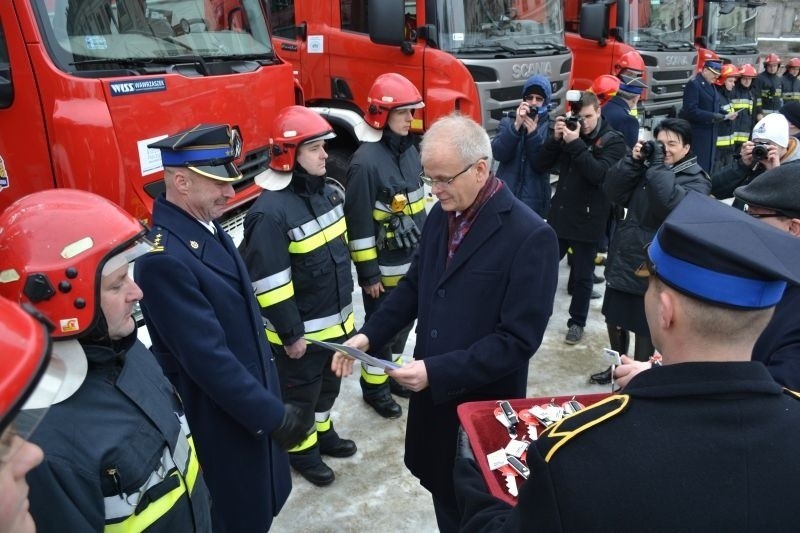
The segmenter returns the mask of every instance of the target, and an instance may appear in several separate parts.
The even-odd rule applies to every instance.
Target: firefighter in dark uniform
[[[791,102],[800,102],[800,58],[796,57],[792,57],[787,63],[785,67],[785,71],[782,78],[782,96],[783,104],[787,104]]]
[[[330,125],[318,114],[302,106],[291,106],[279,112],[273,124],[270,168],[256,177],[256,183],[265,189],[250,209],[244,223],[244,241],[241,248],[266,325],[267,335],[277,354],[276,360],[284,400],[302,409],[302,421],[307,431],[305,439],[289,450],[291,466],[308,480],[318,486],[330,485],[335,479],[334,471],[322,461],[321,454],[336,457],[349,457],[356,453],[356,443],[339,437],[330,420],[330,411],[339,392],[341,379],[332,372],[330,365],[333,352],[317,345],[307,343],[306,339],[336,342],[346,340],[354,330],[352,298],[353,284],[343,207],[343,191],[326,183],[325,140],[335,136]]]
[[[769,114],[778,112],[782,104],[782,98],[783,82],[781,78],[777,73],[780,66],[780,58],[774,53],[770,53],[764,60],[764,70],[757,75],[756,82],[759,96],[757,106],[760,110],[756,120],[759,120]]]
[[[54,189],[28,195],[10,206],[0,218],[3,230],[0,234],[0,267],[7,282],[0,285],[4,297],[32,304],[54,327],[55,351],[83,360],[83,372],[49,409],[30,440],[44,449],[45,461],[29,473],[31,511],[39,532],[140,532],[211,531],[210,500],[180,400],[151,353],[137,340],[132,308],[143,293],[128,275],[129,262],[150,249],[150,244],[143,239],[146,229],[134,218],[104,198],[88,192],[66,189]],[[43,405],[27,405],[30,410]]]
[[[397,73],[386,73],[376,79],[368,94],[368,110],[364,118],[373,131],[375,141],[362,144],[353,155],[347,175],[347,195],[345,205],[350,252],[356,268],[367,320],[379,307],[387,295],[407,272],[426,218],[424,190],[420,176],[422,169],[419,152],[410,133],[415,110],[424,107],[420,93],[410,81]],[[399,418],[403,411],[390,393],[408,398],[409,392],[387,377],[381,369],[362,364],[360,381],[364,400],[385,418]],[[381,359],[399,362],[412,324],[408,324],[385,346],[373,347],[369,353]]]
[[[800,436],[800,396],[776,383],[762,363],[750,360],[751,350],[788,284],[800,284],[800,256],[795,237],[703,195],[691,192],[667,218],[648,250],[649,285],[646,306],[654,343],[663,356],[663,365],[634,376],[622,394],[612,396],[551,426],[528,448],[527,461],[532,475],[521,487],[516,508],[488,494],[475,462],[486,458],[469,459],[470,445],[463,447],[455,469],[463,531],[560,531],[737,532],[794,530],[800,521],[800,509],[786,502],[786,494],[794,490],[800,463],[796,445]]]
[[[135,276],[145,295],[141,304],[155,356],[183,399],[186,415],[196,438],[198,455],[213,500],[212,515],[214,533],[267,531],[291,491],[291,475],[286,450],[306,436],[297,407],[282,404],[277,371],[247,270],[232,241],[215,219],[222,215],[234,194],[233,183],[242,177],[233,162],[241,153],[241,137],[227,125],[199,125],[149,145],[160,150],[164,171],[165,193],[154,201],[152,239],[154,249],[136,262]]]
[[[734,88],[739,76],[739,69],[730,63],[722,66],[720,77],[714,82],[719,96],[720,111],[726,116],[718,125],[715,152],[715,159],[709,174],[713,174],[733,162],[734,158],[734,127],[738,113],[734,107]]]

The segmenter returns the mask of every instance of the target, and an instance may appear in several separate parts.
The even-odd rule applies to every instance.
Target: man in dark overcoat
[[[471,119],[454,115],[439,120],[427,132],[420,147],[425,180],[440,201],[432,208],[422,234],[419,249],[406,276],[382,306],[347,344],[365,350],[371,345],[381,345],[406,324],[417,318],[417,340],[413,361],[388,374],[411,391],[406,435],[405,464],[432,495],[440,532],[457,531],[457,516],[452,475],[458,421],[455,408],[464,401],[511,398],[525,396],[529,360],[539,347],[552,309],[557,280],[558,248],[554,231],[536,214],[515,198],[507,186],[490,172],[492,148],[487,133]],[[333,364],[338,373],[349,374],[353,362],[337,352]]]
[[[703,69],[688,82],[684,90],[681,117],[687,120],[692,125],[693,150],[697,157],[697,162],[706,172],[710,173],[713,165],[717,134],[717,124],[726,118],[720,109],[719,94],[713,83],[720,77],[722,66],[720,62],[711,60],[705,63]]]
[[[140,303],[152,342],[152,351],[180,395],[195,438],[200,463],[212,497],[212,515],[215,533],[266,531],[291,492],[291,480],[286,449],[306,436],[296,412],[282,404],[276,367],[247,271],[231,239],[215,221],[234,194],[232,183],[242,177],[232,162],[237,155],[239,143],[228,126],[201,125],[150,145],[161,150],[165,174],[166,193],[155,200],[151,235],[154,249],[136,262],[135,280],[149,295]]]

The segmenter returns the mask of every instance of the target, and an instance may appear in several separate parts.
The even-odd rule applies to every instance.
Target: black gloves
[[[655,148],[650,155],[649,158],[650,167],[652,167],[663,163],[665,154],[664,145],[656,140]]]
[[[457,440],[456,459],[469,459],[475,461],[475,457],[468,437],[462,426],[459,426]]]
[[[286,403],[284,416],[281,425],[271,433],[271,439],[277,443],[282,449],[287,450],[297,445],[306,437],[308,428],[303,425],[302,420],[302,411],[298,406]]]
[[[378,248],[391,250],[406,249],[415,247],[419,241],[421,233],[414,221],[410,217],[401,214],[392,216],[382,224],[378,236]]]

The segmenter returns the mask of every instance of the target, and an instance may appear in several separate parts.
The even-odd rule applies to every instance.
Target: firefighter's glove
[[[297,445],[306,438],[308,428],[303,425],[302,418],[302,411],[298,406],[291,404],[286,404],[284,416],[281,425],[271,433],[271,439],[283,449],[287,450]]]
[[[457,442],[456,457],[459,459],[469,459],[475,462],[475,456],[467,434],[463,427],[464,426],[459,426],[457,437]]]
[[[399,248],[414,248],[418,243],[421,236],[421,232],[413,220],[407,216],[396,217],[396,229],[394,230],[396,238],[400,244]]]

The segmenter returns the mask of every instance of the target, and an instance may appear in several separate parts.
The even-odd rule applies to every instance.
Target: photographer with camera
[[[754,178],[767,170],[772,169],[792,161],[800,160],[800,151],[797,139],[789,136],[789,124],[785,116],[780,113],[772,113],[760,120],[753,129],[750,141],[743,144],[737,160],[713,175],[711,195],[719,199],[731,198],[735,189],[750,182]],[[743,209],[744,203],[737,199],[732,204],[739,209]]]
[[[492,141],[492,150],[495,160],[499,162],[497,177],[503,180],[516,197],[542,217],[546,217],[550,206],[551,190],[548,170],[541,172],[533,168],[532,161],[547,138],[549,126],[548,107],[551,97],[551,83],[545,76],[537,74],[528,78],[523,86],[521,102],[515,111],[501,120],[497,134]]]
[[[611,206],[602,189],[607,170],[624,156],[627,150],[624,137],[601,119],[599,101],[592,92],[568,91],[567,99],[570,103],[570,114],[556,119],[553,131],[534,160],[534,167],[542,173],[556,166],[559,172],[559,178],[548,216],[548,222],[558,234],[560,258],[567,253],[568,248],[572,249],[572,271],[574,278],[574,287],[569,312],[568,329],[565,340],[566,344],[576,344],[581,341],[588,314],[593,282],[594,262],[598,242],[603,234]]]
[[[647,279],[636,276],[635,271],[645,260],[645,248],[668,215],[690,190],[706,195],[712,190],[709,176],[700,166],[692,150],[692,126],[684,119],[666,119],[657,125],[654,131],[656,140],[638,142],[627,156],[609,170],[603,188],[609,199],[627,209],[625,218],[619,222],[609,248],[605,273],[607,283],[602,311],[605,315],[611,348],[622,354],[629,354],[631,331],[636,335],[634,358],[639,361],[646,361],[653,355],[654,350],[644,310],[644,294],[647,289]],[[611,368],[590,376],[590,381],[603,384],[610,382]]]

